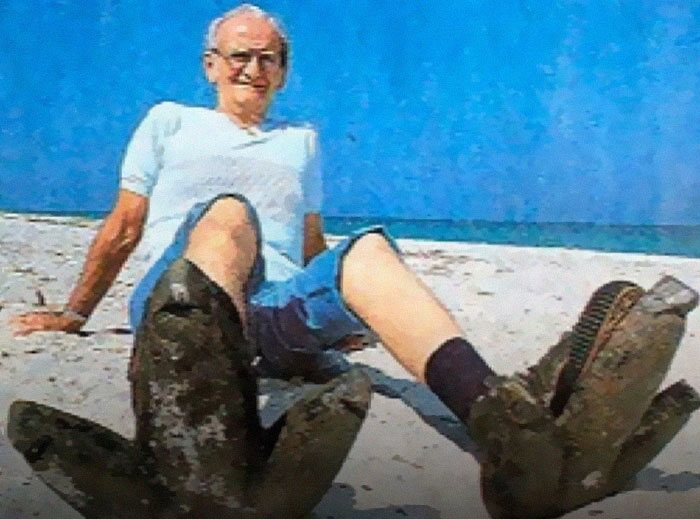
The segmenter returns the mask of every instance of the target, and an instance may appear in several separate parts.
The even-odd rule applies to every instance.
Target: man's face
[[[280,38],[274,27],[265,19],[252,13],[245,13],[226,20],[220,24],[216,34],[217,48],[204,54],[204,62],[208,80],[215,84],[218,92],[220,109],[235,109],[245,115],[256,115],[262,117],[274,94],[283,83],[284,71],[280,60],[282,47]]]

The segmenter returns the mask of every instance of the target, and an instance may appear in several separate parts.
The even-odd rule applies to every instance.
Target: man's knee
[[[349,248],[346,257],[351,260],[360,260],[375,261],[385,255],[396,256],[398,255],[396,251],[386,236],[380,232],[368,232],[355,240]]]
[[[213,202],[201,217],[195,226],[194,232],[204,232],[208,234],[219,233],[232,237],[245,236],[253,236],[257,237],[257,229],[251,213],[251,207],[244,201],[232,196],[224,196]]]
[[[394,265],[401,260],[399,255],[387,237],[382,232],[369,232],[356,239],[350,246],[342,259],[340,281],[341,294],[346,295],[349,290],[357,289],[362,290],[366,288],[363,281],[367,272],[379,266]],[[358,285],[356,280],[362,280]]]
[[[260,251],[260,238],[254,213],[245,200],[240,200],[234,197],[228,196],[217,199],[211,204],[190,233],[182,256],[194,264],[211,280],[222,288],[232,300],[240,315],[245,315],[245,291],[251,275],[254,271],[256,259]]]

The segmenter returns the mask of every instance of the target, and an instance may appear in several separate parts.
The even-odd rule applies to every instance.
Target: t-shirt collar
[[[266,118],[256,125],[251,126],[246,128],[241,127],[225,113],[216,109],[215,111],[228,119],[233,126],[239,130],[248,134],[254,137],[260,137],[264,133],[268,132],[276,128],[278,125],[275,121],[269,118]]]

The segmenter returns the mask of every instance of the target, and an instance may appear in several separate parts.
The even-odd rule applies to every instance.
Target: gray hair
[[[239,15],[249,13],[264,19],[271,25],[278,35],[281,43],[280,58],[281,65],[286,71],[288,62],[289,46],[288,38],[278,19],[253,4],[244,3],[228,11],[211,21],[206,32],[204,43],[205,51],[215,49],[217,45],[216,38],[216,34],[221,24],[225,21]]]

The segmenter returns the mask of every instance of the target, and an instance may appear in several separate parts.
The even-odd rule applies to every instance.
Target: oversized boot
[[[637,472],[647,465],[680,430],[700,404],[700,396],[682,380],[657,394],[683,335],[686,314],[697,305],[698,297],[693,290],[671,277],[665,277],[647,292],[630,282],[614,282],[604,285],[593,295],[572,332],[568,333],[536,364],[525,373],[489,380],[490,392],[473,404],[467,424],[473,438],[482,450],[481,483],[484,502],[491,516],[497,519],[555,517],[621,490]]]
[[[87,518],[139,518],[154,517],[150,512],[166,504],[163,493],[149,483],[144,455],[133,442],[104,427],[83,418],[32,401],[14,401],[10,408],[8,422],[8,435],[14,448],[20,452],[39,478],[74,508]]]
[[[366,414],[371,394],[369,378],[357,370],[350,371],[321,386],[309,390],[269,430],[261,427],[257,411],[257,382],[250,369],[250,356],[237,314],[228,297],[195,266],[185,260],[177,260],[161,278],[153,292],[144,322],[137,333],[131,367],[132,401],[136,418],[136,438],[132,442],[94,423],[38,404],[21,401],[12,405],[9,423],[10,439],[42,479],[87,518],[189,518],[202,517],[245,518],[300,517],[308,513],[324,495],[342,465]],[[122,506],[115,502],[127,495],[130,502]]]

